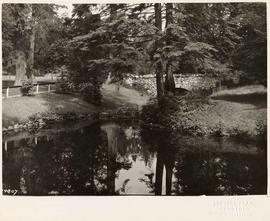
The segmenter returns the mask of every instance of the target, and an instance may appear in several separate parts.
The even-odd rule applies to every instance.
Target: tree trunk
[[[162,195],[162,182],[164,166],[164,161],[162,156],[159,156],[159,153],[157,153],[157,160],[156,167],[155,188],[155,195]]]
[[[174,95],[175,91],[175,82],[172,70],[171,71],[171,66],[170,62],[167,62],[166,65],[166,71],[165,84],[164,88],[167,94],[168,93],[173,93]]]
[[[117,8],[118,8],[117,4],[111,4],[109,5],[110,11],[110,15],[109,19],[111,23],[117,16]],[[108,74],[111,76],[112,80],[114,80],[116,75],[115,71],[111,70]],[[108,57],[109,55],[109,59],[111,59],[111,61],[114,57],[112,52],[110,50]],[[110,38],[109,43],[112,44],[113,42],[112,43],[112,38]]]
[[[156,3],[154,4],[155,12],[155,26],[160,30],[162,30],[162,20],[161,7],[161,3]]]
[[[175,82],[171,68],[171,63],[169,60],[166,64],[166,72],[165,85],[165,89],[166,93],[170,92],[174,94],[175,92]],[[173,23],[173,4],[171,3],[166,3],[166,28],[171,24]],[[171,45],[171,39],[170,41],[171,35],[171,31],[172,30],[168,29],[166,31],[166,45]]]
[[[34,60],[35,44],[35,37],[36,31],[34,26],[33,25],[32,30],[30,38],[30,48],[28,62],[29,67],[28,69],[29,73],[27,73],[27,77],[30,78],[34,77],[33,76],[34,64]]]
[[[160,61],[157,66],[155,71],[156,75],[156,81],[157,93],[158,103],[160,104],[161,101],[163,96],[164,96],[164,89],[163,72],[163,66],[161,61]],[[156,3],[154,4],[155,12],[155,26],[160,30],[162,30],[162,18],[161,7],[161,3]]]
[[[15,81],[14,85],[16,86],[21,85],[23,80],[26,80],[26,61],[24,52],[20,51],[17,51],[16,54],[16,70]]]
[[[172,189],[172,178],[174,165],[174,161],[167,160],[167,162],[165,162],[166,174],[166,195],[171,195]]]
[[[36,31],[35,26],[35,22],[33,10],[33,5],[30,6],[31,26],[33,27],[31,27],[30,44],[30,48],[28,60],[28,68],[27,73],[26,73],[28,78],[32,78],[33,77],[34,63],[35,44],[35,37]]]
[[[164,95],[164,86],[163,73],[163,69],[161,61],[160,61],[157,66],[155,71],[156,73],[156,79],[157,95],[158,103],[160,104],[162,99]]]
[[[173,4],[171,3],[166,3],[166,27],[169,27],[167,26],[173,23]]]

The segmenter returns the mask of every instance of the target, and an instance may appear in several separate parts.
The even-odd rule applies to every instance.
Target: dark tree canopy
[[[34,69],[52,69],[65,65],[68,70],[70,80],[75,84],[88,83],[100,85],[110,73],[115,82],[121,80],[130,74],[137,75],[154,74],[158,69],[161,73],[157,84],[165,83],[165,91],[174,92],[173,73],[180,73],[186,74],[198,73],[221,78],[228,78],[238,73],[248,81],[266,82],[266,59],[267,55],[266,40],[266,3],[158,3],[154,4],[79,4],[73,5],[72,18],[61,18],[56,12],[58,5],[48,4],[3,4],[3,62],[7,62],[10,52],[23,49],[30,55],[31,44],[29,38],[33,40],[33,23],[35,26]],[[28,17],[31,10],[32,10],[32,17]]]

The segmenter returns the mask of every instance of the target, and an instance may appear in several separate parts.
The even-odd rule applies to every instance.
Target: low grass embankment
[[[191,94],[181,97],[171,97],[166,100],[164,106],[160,111],[155,103],[145,107],[143,117],[146,122],[152,124],[159,122],[164,127],[186,134],[195,135],[204,135],[227,136],[248,139],[253,139],[266,136],[267,106],[267,98],[266,89],[261,86],[248,86],[235,89],[223,91],[212,95],[211,98],[203,98],[197,95]],[[154,110],[151,115],[151,109]]]
[[[2,101],[3,108],[2,113],[2,126],[7,128],[9,126],[24,122],[28,120],[32,117],[38,114],[43,115],[55,113],[60,114],[69,113],[84,114],[98,112],[99,108],[84,101],[80,97],[72,95],[58,94],[50,93],[52,94],[41,94],[33,96],[28,96],[6,99]]]
[[[102,90],[103,98],[101,107],[96,106],[85,101],[78,95],[57,94],[55,93],[45,94],[41,94],[33,96],[28,96],[5,99],[2,100],[2,127],[7,128],[14,125],[26,122],[33,118],[38,118],[38,116],[46,117],[47,116],[68,114],[79,115],[93,114],[101,112],[113,111],[119,108],[123,107],[127,108],[130,107],[140,109],[142,105],[146,104],[148,100],[148,96],[143,96],[138,92],[132,89],[127,89],[122,87],[121,86],[119,92],[114,85],[105,85]]]

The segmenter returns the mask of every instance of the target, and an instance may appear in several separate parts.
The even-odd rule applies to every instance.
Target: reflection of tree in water
[[[4,172],[4,188],[21,189],[21,194],[39,195],[50,194],[65,194],[85,195],[89,194],[93,195],[102,194],[115,194],[115,180],[117,173],[120,169],[129,169],[131,165],[127,156],[127,148],[129,144],[123,129],[119,126],[115,124],[107,125],[101,128],[99,123],[98,123],[71,133],[60,132],[51,136],[49,140],[47,136],[38,138],[39,140],[38,145],[32,140],[17,142],[12,151],[9,147],[9,153],[4,155],[4,162],[5,167]]]
[[[217,153],[208,151],[200,154],[193,153],[185,154],[180,154],[176,156],[176,161],[175,174],[176,179],[173,185],[173,194],[178,195],[222,195],[261,194],[266,192],[266,182],[259,183],[264,180],[265,173],[264,166],[264,160],[260,160],[261,156],[254,156],[246,154],[226,153]]]
[[[55,145],[58,148],[70,146],[72,152],[67,151],[61,153],[60,156],[66,156],[66,164],[65,161],[62,157],[60,161],[62,165],[56,166],[56,161],[51,169],[58,168],[58,174],[63,175],[59,180],[62,184],[58,183],[57,187],[59,192],[59,187],[62,187],[59,193],[66,194],[75,194],[77,195],[82,194],[84,195],[89,194],[93,195],[102,194],[115,194],[115,189],[114,180],[116,175],[115,172],[123,167],[127,167],[126,162],[116,163],[116,157],[118,148],[123,148],[121,132],[119,128],[115,127],[108,128],[108,130],[104,130],[104,128],[100,128],[100,124],[95,124],[88,127],[79,133],[77,132],[72,134],[72,137],[68,138],[64,134],[63,138],[68,144],[61,142],[61,137],[57,138]]]
[[[3,181],[4,179],[3,185],[4,189],[14,189],[18,190],[18,194],[26,194],[30,192],[35,192],[40,190],[40,180],[36,179],[37,161],[34,156],[34,154],[30,144],[34,143],[33,142],[33,139],[23,139],[9,142],[9,145],[12,152],[4,153],[3,151]]]
[[[127,170],[132,167],[132,163],[137,161],[137,159],[142,160],[142,159],[146,162],[144,155],[146,155],[148,161],[149,155],[149,151],[145,150],[142,146],[140,135],[140,130],[138,126],[131,126],[127,123],[116,124],[114,123],[108,123],[101,126],[102,130],[106,132],[108,140],[108,157],[109,155],[108,162],[108,182],[109,194],[117,193],[126,194],[126,186],[130,180],[127,176],[124,180],[119,189],[116,190],[115,184],[115,180],[119,175],[121,169],[125,169]]]
[[[203,194],[212,195],[255,194],[266,193],[266,179],[267,175],[266,162],[266,153],[258,154],[248,154],[228,152],[220,152],[210,148],[204,148],[205,143],[196,142],[196,149],[183,143],[183,139],[164,131],[153,131],[145,130],[141,131],[138,127],[127,124],[103,124],[97,123],[70,133],[60,132],[55,134],[38,137],[38,144],[34,137],[13,141],[9,141],[7,151],[3,151],[3,188],[19,190],[19,194],[40,195],[54,194],[75,195],[101,195],[125,193],[126,186],[131,183],[130,179],[137,179],[146,184],[147,191],[162,195],[162,186],[166,186],[166,194],[183,195],[199,195]],[[122,169],[129,169],[139,161],[145,161],[145,174],[141,177],[122,177],[120,187],[115,187],[115,181]],[[162,178],[166,171],[166,182],[162,183]],[[217,150],[222,150],[221,146],[218,144]],[[152,167],[154,161],[156,156],[156,165]]]
[[[108,194],[112,195],[115,194],[115,184],[116,172],[122,167],[129,169],[131,165],[125,157],[120,157],[118,156],[118,152],[122,153],[122,156],[125,152],[126,142],[125,135],[122,129],[119,125],[112,123],[113,124],[108,124],[101,126],[102,130],[106,132],[107,136],[108,153],[107,170],[107,178]]]
[[[162,194],[162,176],[166,168],[166,181],[163,185],[166,185],[166,194],[181,195],[218,195],[251,194],[261,194],[266,193],[266,158],[266,154],[262,155],[258,154],[253,155],[249,154],[224,152],[224,153],[213,150],[211,151],[206,148],[202,148],[198,152],[198,148],[192,149],[192,147],[187,148],[182,146],[181,137],[179,140],[175,135],[162,131],[158,132],[142,131],[142,137],[150,146],[154,147],[157,152],[157,159],[155,175],[155,181],[153,181],[153,175],[141,180],[158,195]],[[218,149],[222,148],[222,143],[217,143]]]
[[[146,174],[146,178],[141,180],[145,182],[148,187],[154,189],[151,191],[158,195],[162,195],[162,185],[163,187],[162,180],[164,171],[166,171],[166,177],[165,181],[166,191],[166,195],[170,195],[171,193],[172,179],[173,171],[175,160],[175,156],[176,148],[174,144],[176,138],[172,134],[165,131],[148,131],[142,130],[142,137],[146,143],[155,148],[154,150],[157,152],[156,157],[156,165],[155,178],[155,182],[153,182],[153,174]]]
[[[142,141],[140,132],[141,130],[139,126],[138,125],[134,126],[125,125],[124,130],[126,137],[126,142],[127,140],[126,147],[126,152],[124,153],[126,156],[127,157],[131,156],[132,159],[135,163],[139,157],[141,159],[145,162],[145,165],[151,167],[151,164],[154,157],[154,154],[149,150],[149,146],[146,145],[142,143]]]
[[[185,194],[190,195],[210,194],[208,190],[212,191],[215,185],[214,181],[212,178],[214,173],[214,169],[213,158],[209,155],[205,158],[198,154],[186,154],[180,153],[182,154],[177,154],[176,159],[175,175],[176,179],[174,183],[174,194],[179,195]]]

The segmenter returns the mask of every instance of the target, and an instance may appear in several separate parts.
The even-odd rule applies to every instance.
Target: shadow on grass
[[[117,98],[117,96],[109,95],[111,94],[107,94],[103,97],[102,102],[102,109],[105,110],[111,110],[116,109],[124,105],[128,107],[136,107],[139,105],[134,104],[131,102],[126,101],[120,94]]]
[[[47,106],[48,110],[53,112],[62,113],[70,112],[79,113],[86,113],[95,112],[99,110],[100,109],[96,106],[83,100],[81,97],[75,95],[63,94],[59,94],[53,93],[55,94],[45,94],[40,97],[43,101],[45,106]]]
[[[253,93],[249,94],[232,94],[218,95],[211,98],[214,100],[221,100],[235,102],[246,104],[251,104],[257,107],[258,108],[267,108],[267,94],[265,93]]]

